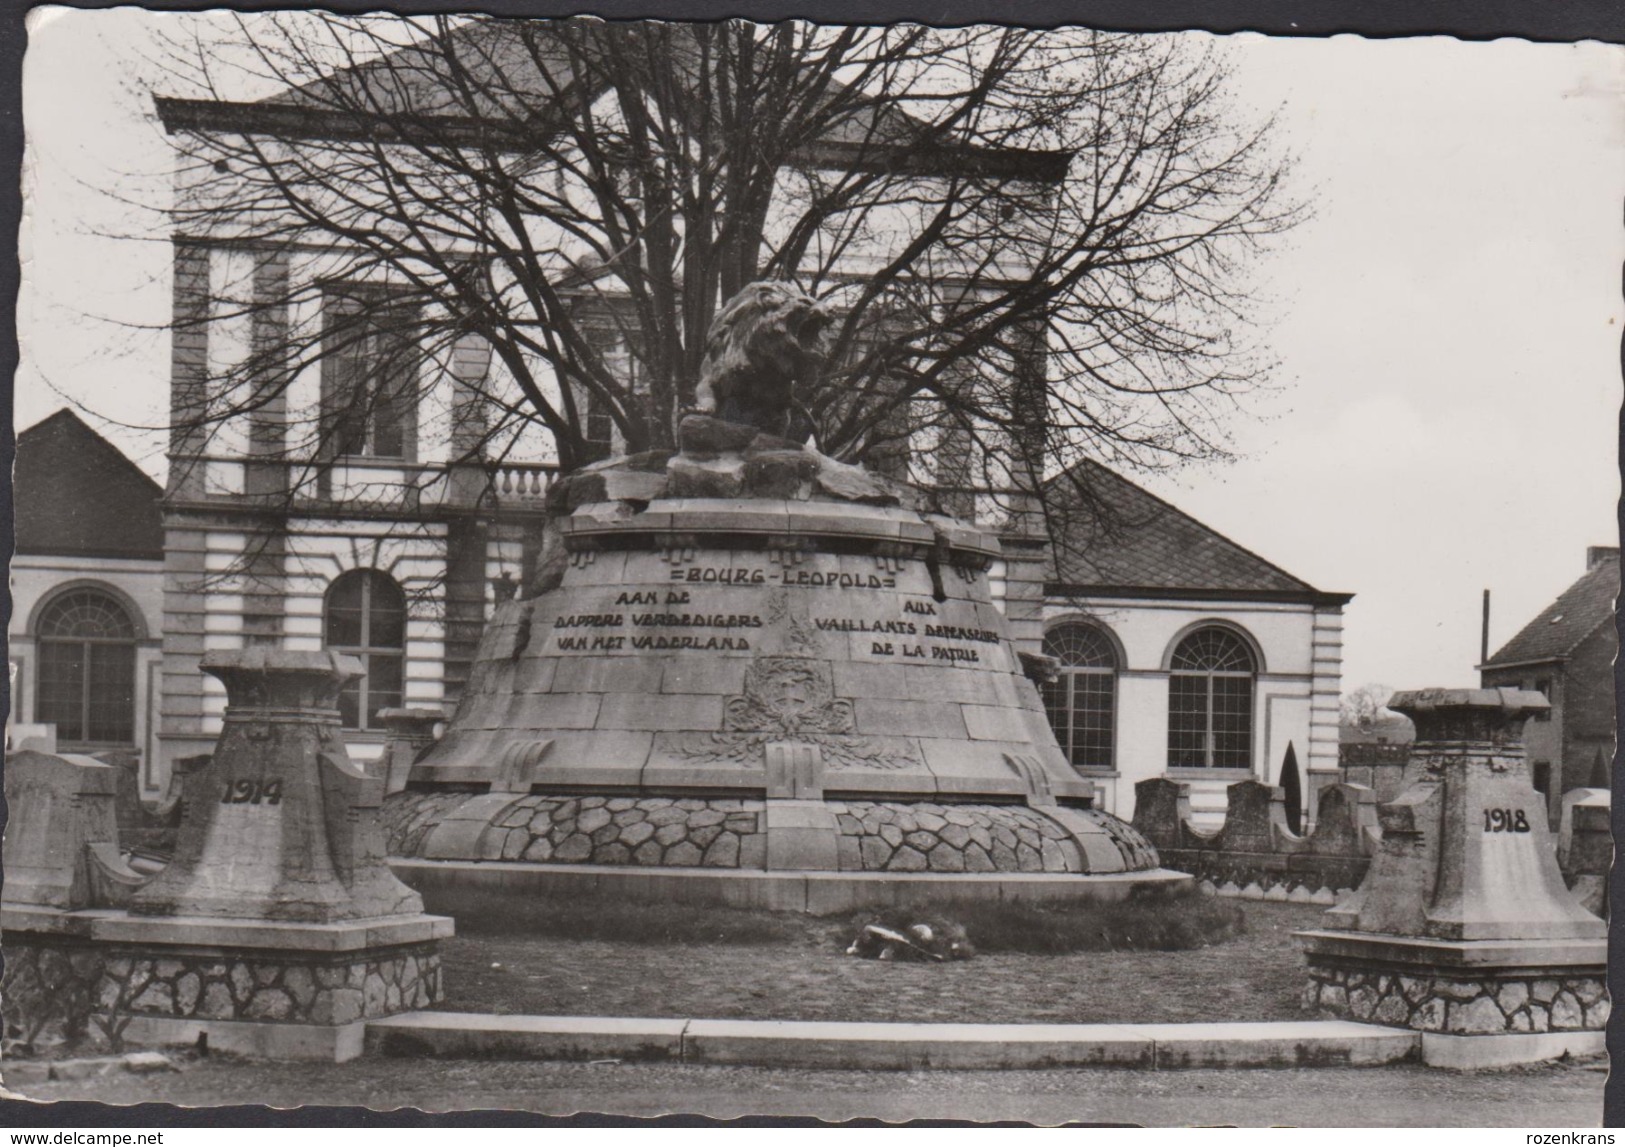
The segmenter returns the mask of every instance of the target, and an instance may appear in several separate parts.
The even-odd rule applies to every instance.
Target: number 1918
[[[1523,809],[1513,809],[1495,808],[1484,810],[1485,823],[1483,831],[1487,833],[1509,832],[1526,833],[1532,831]]]

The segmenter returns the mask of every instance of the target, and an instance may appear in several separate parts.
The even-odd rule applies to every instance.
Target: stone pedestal
[[[1304,1002],[1324,1014],[1423,1030],[1425,1057],[1458,1066],[1542,1058],[1568,1051],[1600,1050],[1609,1007],[1604,991],[1607,928],[1564,887],[1539,795],[1532,786],[1520,739],[1523,722],[1547,706],[1539,693],[1507,690],[1432,690],[1397,694],[1390,706],[1415,721],[1417,732],[1400,797],[1379,807],[1383,841],[1360,888],[1326,916],[1326,928],[1299,934],[1305,943],[1310,979]]]
[[[91,846],[107,845],[115,852],[118,837],[115,804],[119,770],[85,756],[61,756],[27,749],[7,755],[4,777],[4,795],[11,814],[5,826],[3,903],[61,909],[84,907],[92,903],[94,875]]]
[[[104,1045],[207,1042],[211,1048],[279,1058],[347,1059],[361,1051],[363,1021],[429,1005],[441,997],[437,941],[452,934],[452,921],[423,914],[421,898],[393,875],[385,862],[378,816],[386,782],[357,768],[345,753],[336,706],[337,691],[359,671],[352,659],[332,654],[256,649],[204,657],[202,667],[225,682],[230,700],[214,755],[182,776],[182,820],[172,864],[130,894],[127,912],[84,903],[14,902],[8,890],[3,921],[10,986],[38,997],[31,1015],[53,1012],[62,1037]]]
[[[438,708],[401,707],[379,710],[378,717],[386,731],[382,763],[386,796],[406,789],[412,766],[435,745],[435,727],[446,720],[446,713]]]

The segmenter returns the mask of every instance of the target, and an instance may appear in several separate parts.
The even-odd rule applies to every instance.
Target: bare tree
[[[200,38],[169,44],[175,88],[208,98],[160,97],[157,107],[181,154],[174,229],[250,253],[241,286],[177,325],[237,319],[250,327],[249,352],[221,375],[179,380],[187,441],[273,410],[259,453],[319,461],[391,434],[439,400],[463,451],[499,456],[536,431],[551,439],[563,470],[601,457],[611,441],[630,452],[671,447],[675,418],[692,398],[707,329],[721,302],[754,278],[793,280],[839,312],[825,371],[802,396],[824,451],[956,487],[1035,489],[1086,459],[1144,467],[1219,453],[1234,401],[1265,379],[1269,365],[1249,342],[1248,266],[1263,244],[1296,221],[1266,123],[1249,125],[1226,104],[1223,62],[1182,39],[983,27],[616,23],[431,16],[405,19],[305,13],[241,16],[230,46]],[[287,391],[307,367],[326,372],[320,413],[299,424]],[[250,80],[278,93],[255,102],[223,99]],[[427,392],[449,370],[460,379],[457,398]]]
[[[1391,687],[1377,683],[1368,683],[1346,693],[1340,700],[1340,723],[1351,728],[1369,728],[1371,724],[1385,715],[1394,716],[1387,708],[1387,703],[1396,691]]]

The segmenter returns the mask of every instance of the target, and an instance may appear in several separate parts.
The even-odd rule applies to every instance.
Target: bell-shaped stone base
[[[766,456],[691,451],[661,465],[627,462],[567,480],[544,592],[500,605],[488,626],[461,703],[443,738],[410,769],[408,786],[385,803],[389,851],[411,883],[427,864],[474,863],[881,876],[1093,878],[1154,871],[1157,853],[1131,826],[1093,807],[1094,787],[1065,760],[992,596],[988,571],[1002,556],[997,537],[933,511],[923,497],[781,442]],[[689,463],[737,471],[743,497],[683,497]],[[805,483],[777,480],[805,468]]]

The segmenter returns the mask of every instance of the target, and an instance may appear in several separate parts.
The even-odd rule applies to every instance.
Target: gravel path
[[[898,1022],[1194,1022],[1220,1020],[1285,1020],[1306,1018],[1298,1000],[1305,981],[1302,954],[1291,932],[1314,925],[1324,910],[1314,906],[1249,902],[1245,934],[1204,948],[1169,952],[1090,952],[1056,956],[993,954],[954,964],[883,963],[844,956],[845,934],[834,925],[820,924],[799,940],[749,945],[677,944],[669,945],[465,935],[444,946],[445,1010],[493,1013]]]
[[[580,1064],[374,1059],[338,1065],[246,1064],[214,1060],[175,1074],[111,1076],[85,1081],[29,1085],[27,1095],[41,1101],[96,1099],[106,1103],[251,1104],[291,1109],[302,1104],[364,1104],[380,1110],[417,1106],[433,1111],[518,1110],[554,1116],[588,1112],[645,1118],[680,1112],[726,1119],[754,1115],[899,1121],[913,1119],[1015,1120],[1052,1124],[1074,1121],[1098,1123],[1348,1126],[1519,1126],[1574,1129],[1601,1123],[1604,1065],[1556,1065],[1465,1074],[1414,1066],[1345,1069],[1137,1071],[1112,1069],[992,1072],[853,1072],[627,1064]],[[0,1123],[19,1129],[72,1114],[29,1104],[2,1104]],[[209,1113],[170,1112],[168,1119],[207,1121]],[[158,1125],[162,1115],[131,1113],[144,1126]],[[249,1114],[260,1123],[275,1120],[275,1113],[259,1108]],[[77,1126],[102,1125],[81,1115]]]

